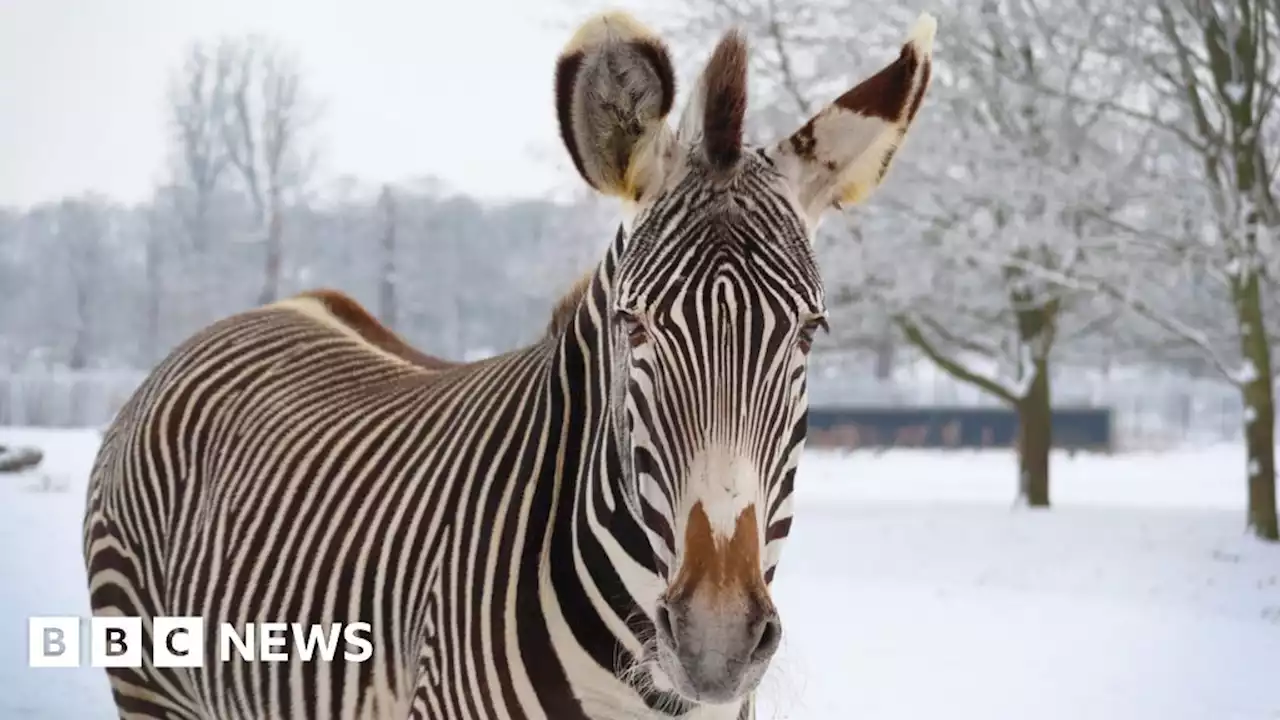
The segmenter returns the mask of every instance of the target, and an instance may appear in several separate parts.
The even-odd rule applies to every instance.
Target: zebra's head
[[[881,182],[920,105],[929,80],[934,20],[922,15],[894,63],[845,93],[784,140],[758,149],[744,145],[743,124],[747,98],[747,44],[738,32],[728,32],[715,47],[674,130],[666,122],[675,98],[674,72],[664,43],[625,13],[609,13],[584,23],[562,53],[557,64],[557,108],[562,138],[579,173],[595,190],[622,198],[628,213],[605,316],[615,349],[611,412],[624,470],[621,493],[647,530],[665,588],[652,611],[656,636],[654,679],[696,702],[724,703],[743,698],[757,686],[781,640],[781,623],[768,589],[791,518],[791,483],[805,435],[807,357],[816,332],[826,326],[824,291],[810,242],[824,210],[860,202]]]

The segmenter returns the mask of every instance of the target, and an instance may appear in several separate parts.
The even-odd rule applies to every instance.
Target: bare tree
[[[1150,249],[1151,266],[1181,270],[1191,265],[1222,290],[1233,323],[1225,324],[1220,314],[1209,320],[1180,313],[1158,318],[1161,326],[1200,351],[1242,394],[1248,492],[1247,525],[1259,537],[1278,541],[1275,483],[1273,332],[1267,316],[1268,294],[1274,293],[1280,255],[1274,246],[1280,219],[1277,179],[1280,168],[1280,64],[1280,3],[1257,0],[1157,0],[1139,5],[1115,4],[1113,32],[1100,39],[1115,56],[1126,59],[1145,91],[1126,103],[1108,103],[1104,108],[1162,133],[1171,152],[1190,161],[1155,164],[1145,215],[1159,223],[1136,221],[1118,227],[1130,233],[1139,248]],[[1223,330],[1234,330],[1236,347],[1231,352],[1218,338]]]
[[[890,319],[907,342],[945,372],[1016,410],[1019,420],[1019,499],[1030,506],[1048,506],[1052,426],[1051,359],[1064,339],[1083,335],[1111,316],[1094,307],[1084,291],[1024,267],[1047,267],[1069,275],[1077,265],[1091,262],[1099,232],[1086,213],[1109,214],[1108,194],[1129,170],[1124,152],[1117,153],[1102,113],[1031,90],[1037,84],[1069,89],[1080,83],[1107,84],[1113,78],[1089,64],[1098,58],[1088,51],[1090,26],[1068,17],[1050,0],[960,0],[938,7],[944,32],[928,106],[895,164],[894,175],[874,205],[846,214],[849,228],[837,228],[819,247],[828,267],[841,268],[827,284],[834,301],[856,316]],[[792,110],[791,124],[822,99],[820,77],[837,77],[854,69],[878,48],[864,21],[853,31],[840,18],[890,12],[859,0],[800,3],[793,0],[715,0],[719,23],[747,24],[763,46],[759,68],[766,77],[763,89]],[[885,354],[885,322],[876,320],[839,335]],[[719,29],[685,17],[685,28]]]
[[[1280,7],[1255,0],[1156,0],[1151,3],[1078,1],[1074,12],[1086,9],[1095,19],[1091,47],[1109,63],[1118,63],[1129,82],[1122,96],[1101,96],[1090,87],[1056,88],[1032,78],[1027,85],[1045,97],[1057,98],[1124,121],[1151,144],[1139,174],[1132,175],[1108,213],[1088,212],[1088,220],[1111,229],[1114,245],[1103,255],[1125,275],[1104,274],[1098,265],[1063,272],[1041,264],[1022,263],[1023,270],[1037,277],[1109,298],[1160,331],[1152,343],[1166,353],[1190,351],[1237,388],[1242,397],[1248,493],[1247,525],[1259,538],[1278,539],[1275,486],[1273,363],[1270,350],[1277,328],[1266,312],[1280,261],[1274,245],[1280,217],[1276,199],[1280,140],[1280,78],[1275,58],[1280,48]]]
[[[101,309],[102,262],[110,242],[109,234],[112,230],[112,217],[105,199],[92,195],[65,199],[45,213],[48,236],[54,245],[53,262],[63,268],[67,274],[67,287],[71,308],[70,344],[65,355],[65,364],[70,370],[81,370],[89,367],[95,349],[93,344],[98,313]]]
[[[264,247],[264,276],[257,302],[264,304],[274,301],[280,295],[285,208],[299,200],[309,180],[315,159],[310,134],[318,115],[318,107],[310,97],[296,59],[279,45],[258,35],[238,40],[223,40],[219,53],[229,66],[228,91],[229,112],[223,116],[222,137],[227,155],[251,204],[255,224],[261,233]]]
[[[167,281],[168,273],[174,269],[174,249],[165,241],[174,235],[176,193],[173,187],[161,186],[155,193],[151,203],[141,209],[145,218],[143,233],[144,246],[145,308],[144,333],[142,356],[148,364],[160,360],[165,342],[165,331],[168,325],[165,307],[168,301],[171,283]]]
[[[223,129],[230,111],[229,85],[230,59],[225,53],[212,51],[205,44],[197,43],[189,48],[185,62],[171,80],[168,99],[173,145],[171,188],[174,207],[184,229],[189,252],[181,269],[190,284],[185,323],[193,326],[207,321],[213,311],[209,299],[214,201],[224,182],[230,160],[223,137]]]

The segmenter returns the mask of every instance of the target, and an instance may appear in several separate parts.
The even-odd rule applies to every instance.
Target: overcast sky
[[[567,16],[564,3],[521,0],[359,0],[0,0],[0,204],[25,205],[91,189],[128,201],[144,199],[163,174],[166,155],[165,84],[191,40],[248,31],[272,34],[299,53],[314,91],[327,103],[322,125],[325,173],[342,172],[379,182],[435,174],[457,189],[490,198],[542,192],[576,182],[556,136],[552,98],[554,57],[570,31],[556,26],[605,7],[639,3],[576,1]]]

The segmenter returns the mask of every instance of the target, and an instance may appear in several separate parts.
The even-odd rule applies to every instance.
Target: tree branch
[[[903,313],[893,318],[908,341],[922,352],[939,367],[960,381],[969,383],[1011,405],[1016,405],[1020,399],[1008,388],[996,381],[970,370],[957,361],[947,356],[928,339],[917,324],[913,322]]]

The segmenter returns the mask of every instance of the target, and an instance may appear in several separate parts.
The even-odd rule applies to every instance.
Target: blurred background
[[[1280,340],[1280,2],[1272,0],[699,0],[665,3],[406,2],[9,0],[0,5],[0,471],[9,460],[14,519],[0,525],[5,543],[56,549],[0,560],[0,585],[29,587],[12,609],[24,614],[81,613],[77,514],[97,435],[155,362],[192,332],[220,317],[321,285],[346,291],[419,349],[456,359],[483,358],[537,339],[558,296],[600,257],[617,224],[617,205],[587,192],[559,143],[552,100],[554,55],[583,17],[609,7],[626,7],[668,39],[685,90],[723,30],[743,26],[753,47],[748,135],[758,144],[782,138],[840,93],[890,61],[920,10],[939,17],[933,88],[884,186],[861,207],[828,217],[815,243],[832,310],[832,335],[818,339],[811,367],[812,437],[805,461],[795,542],[778,580],[796,577],[791,603],[806,615],[767,694],[775,717],[904,718],[942,712],[953,718],[1280,719],[1280,552],[1276,540],[1273,349]],[[39,675],[6,654],[0,675],[16,716],[81,717],[50,684],[73,676]],[[74,676],[94,693],[106,686],[96,671]],[[1009,506],[1054,507],[1051,513],[1009,513]],[[16,654],[26,628],[6,624]]]

